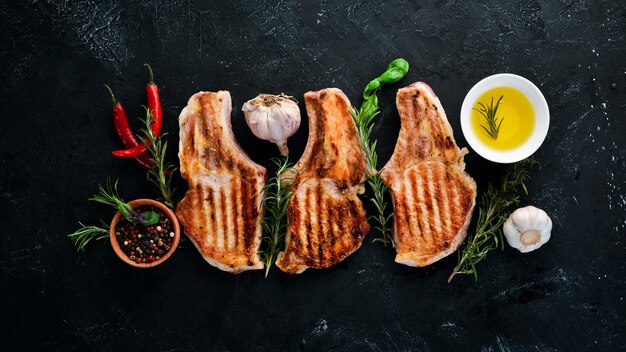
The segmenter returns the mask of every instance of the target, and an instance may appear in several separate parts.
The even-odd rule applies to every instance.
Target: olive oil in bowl
[[[490,76],[483,79],[474,85],[467,94],[462,104],[460,118],[462,131],[465,138],[472,150],[487,160],[500,163],[512,163],[525,159],[534,153],[541,145],[546,138],[549,127],[550,115],[547,101],[537,86],[523,77],[514,74],[504,73]]]
[[[516,89],[511,87],[502,86],[490,89],[481,94],[474,105],[470,117],[472,129],[479,141],[483,143],[490,148],[503,151],[510,150],[520,147],[530,138],[535,126],[535,113],[532,105],[529,99],[523,93]],[[490,133],[490,129],[488,120],[484,113],[481,112],[482,107],[488,107],[497,108],[494,118],[496,123],[497,130],[497,134]]]

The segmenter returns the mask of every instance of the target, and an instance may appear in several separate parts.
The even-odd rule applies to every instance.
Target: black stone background
[[[541,351],[624,350],[626,338],[625,228],[626,4],[622,1],[405,1],[222,1],[3,1],[0,5],[0,279],[0,350],[93,350],[116,351],[155,350],[278,351]],[[178,141],[177,117],[191,95],[200,90],[228,89],[233,97],[233,124],[238,141],[255,161],[275,171],[269,159],[279,154],[273,145],[256,139],[244,124],[241,104],[261,92],[285,92],[301,99],[305,91],[339,86],[358,105],[363,87],[395,57],[404,57],[412,66],[406,79],[384,89],[381,95],[382,117],[373,133],[379,140],[381,164],[390,157],[400,127],[394,103],[395,90],[418,79],[429,83],[442,101],[461,147],[467,145],[461,133],[458,117],[464,94],[479,80],[494,73],[511,72],[527,77],[539,86],[549,103],[552,121],[547,139],[535,156],[544,166],[534,170],[523,205],[534,204],[546,210],[555,222],[551,241],[538,251],[523,255],[510,248],[492,253],[479,267],[479,282],[461,276],[451,284],[445,282],[457,259],[454,255],[424,269],[410,268],[393,263],[394,250],[370,242],[375,234],[370,234],[360,250],[336,267],[292,277],[273,269],[266,280],[260,271],[233,275],[211,268],[187,241],[168,262],[152,270],[135,270],[117,259],[107,242],[93,243],[79,254],[65,236],[82,222],[90,224],[111,220],[111,209],[86,200],[109,175],[120,180],[120,190],[127,199],[158,196],[135,161],[114,158],[109,152],[122,146],[112,128],[109,98],[101,83],[109,82],[132,118],[141,116],[147,74],[141,64],[152,63],[161,92],[172,160]],[[472,153],[466,157],[467,168],[481,188],[499,177],[503,168]],[[302,154],[308,131],[305,116],[302,127],[289,143],[294,161]],[[178,196],[182,196],[187,184],[177,177]]]

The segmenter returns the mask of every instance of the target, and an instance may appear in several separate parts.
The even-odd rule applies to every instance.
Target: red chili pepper
[[[146,86],[147,105],[150,112],[152,112],[152,116],[155,122],[151,127],[154,133],[155,137],[159,137],[162,126],[162,108],[158,88],[154,81],[153,72],[150,65],[147,63],[143,65],[148,69],[150,78],[150,82]]]
[[[144,65],[149,70],[150,80],[146,86],[147,106],[152,118],[151,129],[155,137],[159,137],[162,125],[162,109],[157,85],[154,83],[153,72],[149,64],[145,63]],[[148,150],[148,146],[142,143],[138,145],[124,150],[117,150],[111,153],[119,157],[134,157],[143,154]]]
[[[132,148],[140,145],[130,127],[127,118],[126,114],[120,102],[115,97],[110,87],[106,83],[104,85],[111,95],[113,105],[113,109],[112,111],[114,124],[116,132],[126,148]],[[149,169],[152,169],[153,165],[153,160],[149,155],[145,154],[135,156],[135,158],[140,164]]]

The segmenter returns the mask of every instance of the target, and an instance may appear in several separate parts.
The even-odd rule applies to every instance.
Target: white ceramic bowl
[[[513,163],[524,159],[532,155],[541,145],[545,139],[548,131],[550,117],[548,105],[541,91],[531,82],[525,78],[517,75],[506,73],[489,76],[482,80],[472,87],[464,99],[461,110],[460,119],[462,131],[466,140],[474,151],[486,159],[494,162],[503,163]],[[472,108],[480,95],[489,90],[494,88],[503,86],[515,88],[527,96],[535,112],[535,126],[531,135],[525,143],[514,149],[504,151],[494,150],[482,142],[477,138],[476,133],[471,126],[470,120]]]

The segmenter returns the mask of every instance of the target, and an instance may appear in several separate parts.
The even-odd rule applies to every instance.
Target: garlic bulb
[[[295,133],[300,125],[301,117],[299,108],[296,101],[290,96],[282,94],[278,95],[261,94],[245,103],[242,108],[247,123],[254,135],[261,139],[276,143],[282,155],[288,155],[287,139]]]
[[[503,231],[509,245],[523,253],[532,251],[540,247],[550,239],[552,226],[552,222],[546,212],[533,206],[528,206],[516,210],[512,213],[503,225]]]

